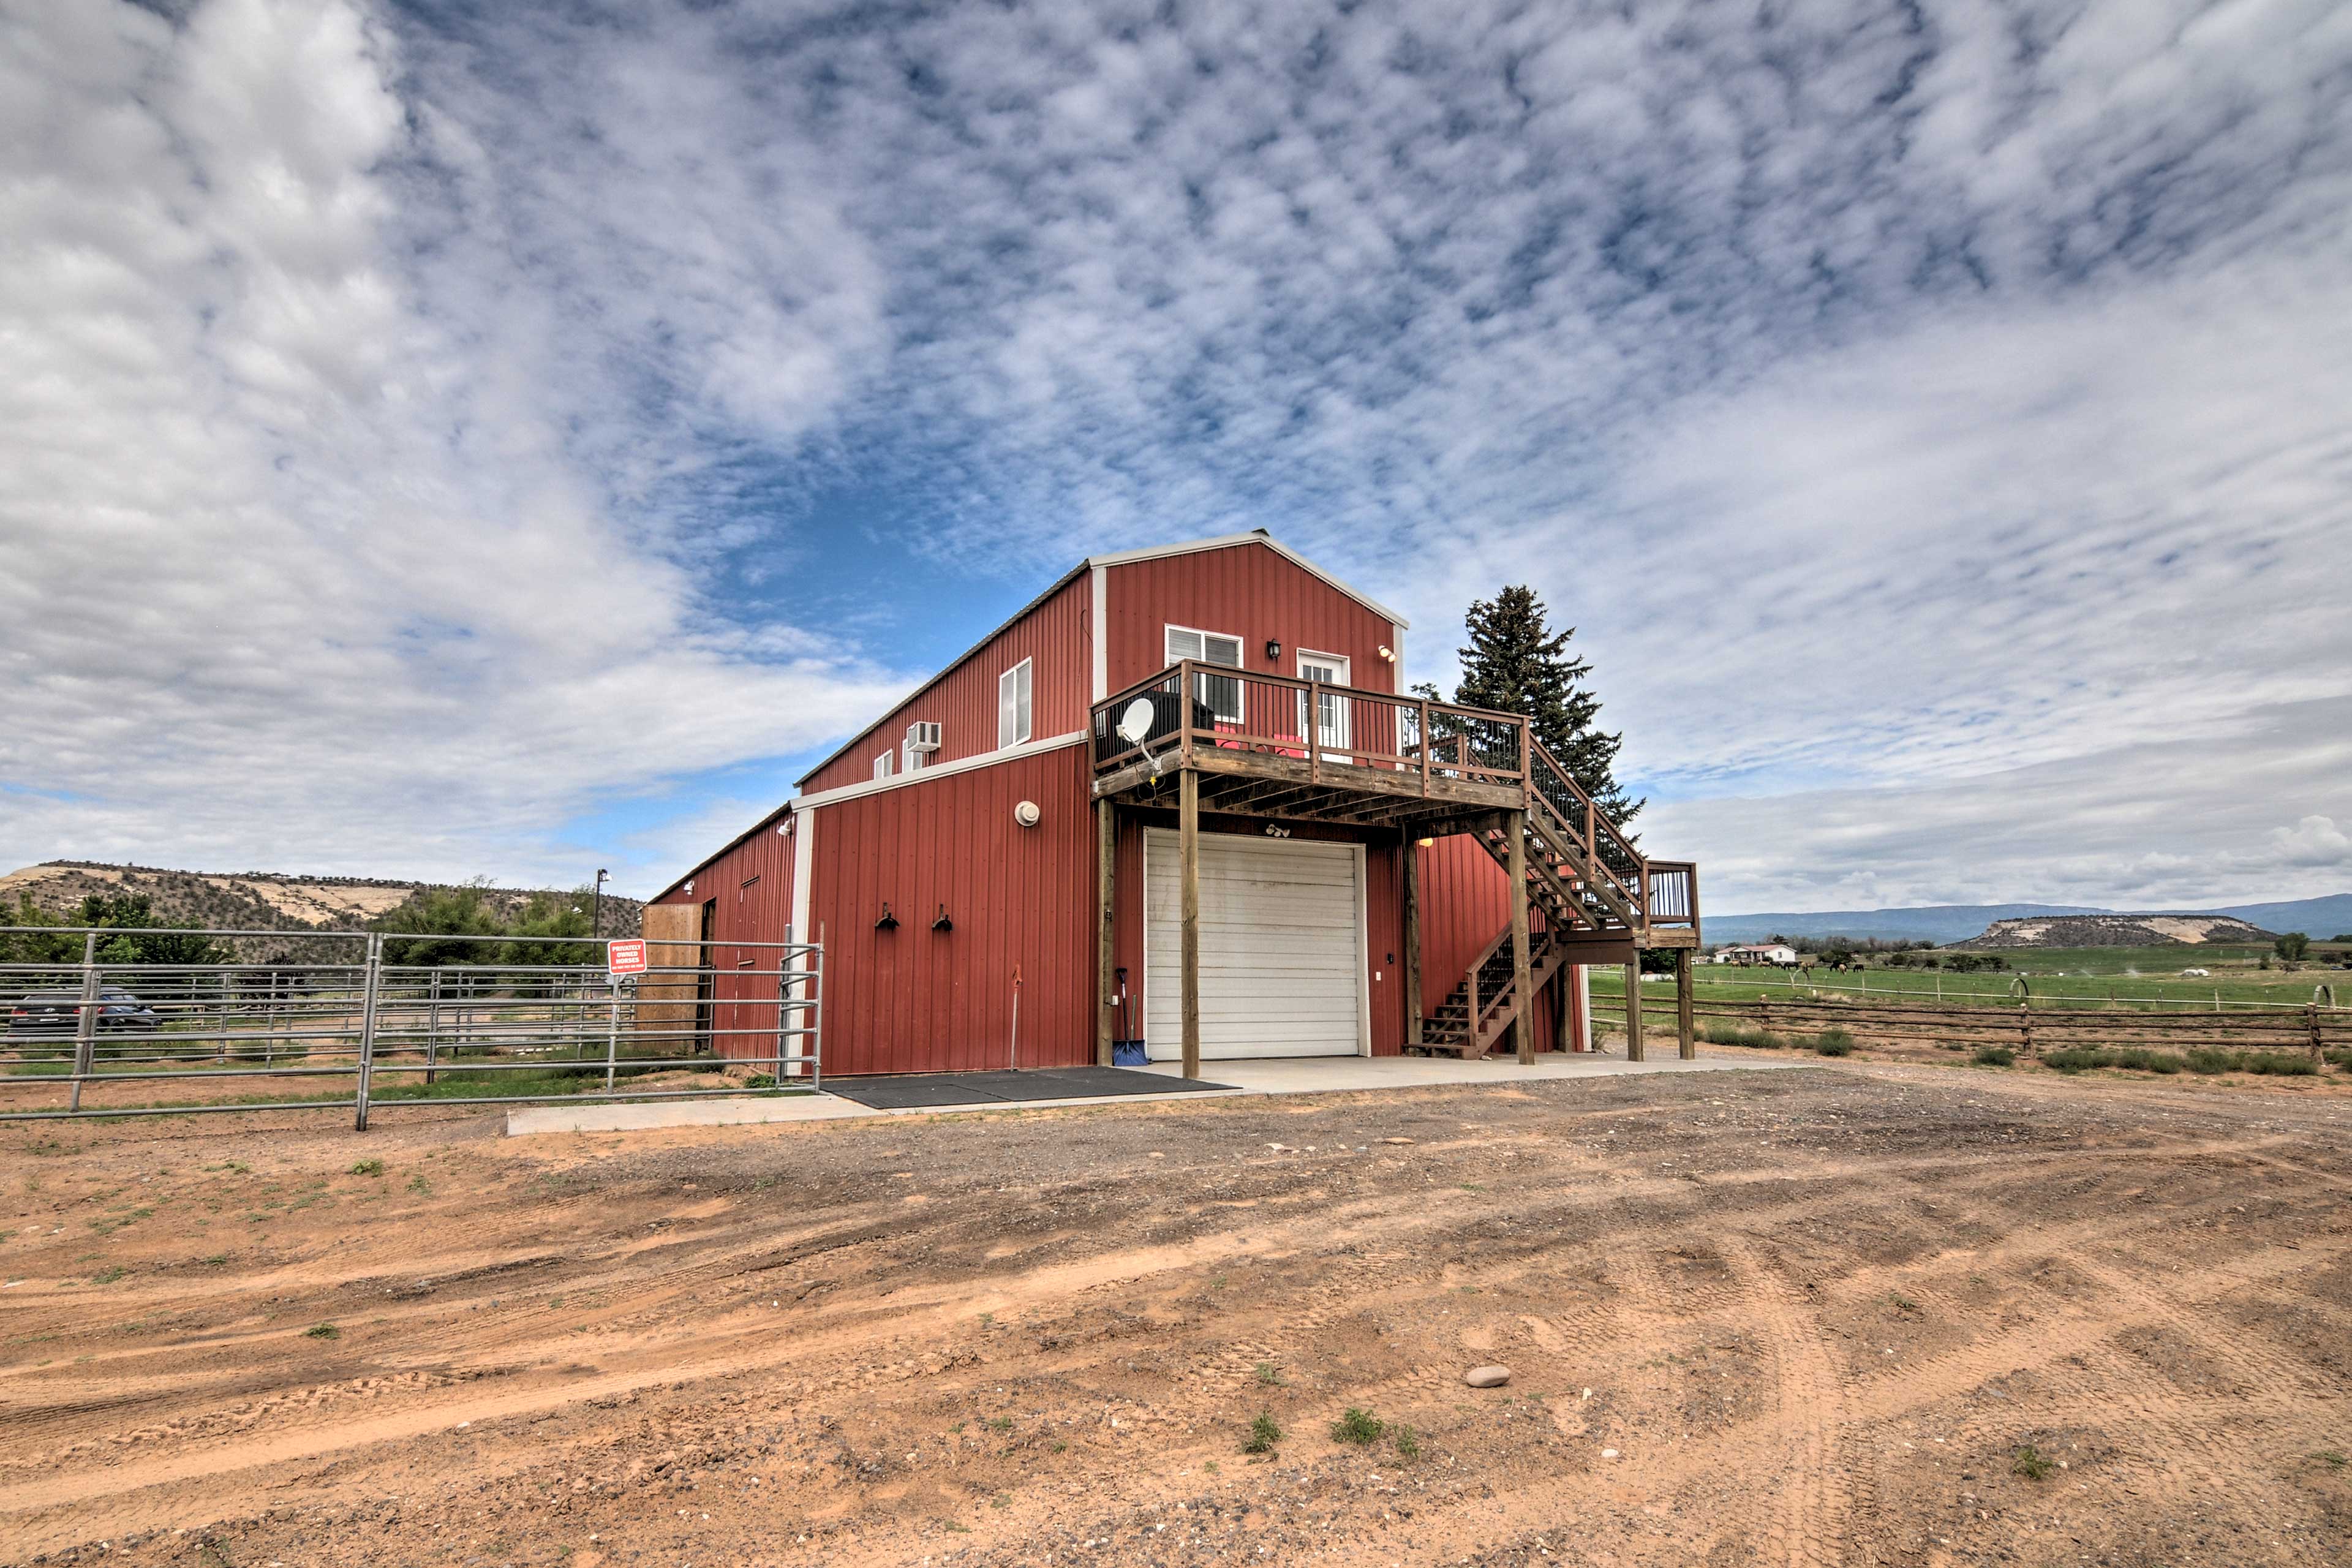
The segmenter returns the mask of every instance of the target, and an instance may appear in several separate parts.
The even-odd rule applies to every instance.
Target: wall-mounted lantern
[[[1278,661],[1282,653],[1282,643],[1277,639],[1268,639],[1265,644],[1265,656],[1269,661]]]

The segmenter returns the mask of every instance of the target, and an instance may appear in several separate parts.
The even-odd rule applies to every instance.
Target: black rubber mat
[[[1178,1094],[1225,1089],[1233,1086],[1129,1069],[1090,1066],[1041,1069],[877,1076],[831,1079],[824,1084],[825,1091],[874,1109],[904,1109],[932,1106],[994,1104],[1127,1095]]]

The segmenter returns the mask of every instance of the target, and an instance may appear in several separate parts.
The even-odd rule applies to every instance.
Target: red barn
[[[825,945],[824,1071],[854,1074],[1003,1068],[1110,1063],[1115,1040],[1141,1039],[1151,1060],[1385,1053],[1421,1048],[1482,1054],[1510,1037],[1521,1053],[1587,1046],[1580,966],[1633,962],[1638,945],[1675,948],[1685,964],[1698,938],[1695,869],[1643,858],[1534,740],[1519,716],[1421,700],[1400,685],[1406,622],[1261,531],[1090,557],[801,780],[799,794],[661,893],[646,913],[649,938],[707,942],[701,1026],[730,1056],[772,1055],[776,986],[738,943],[814,939]]]

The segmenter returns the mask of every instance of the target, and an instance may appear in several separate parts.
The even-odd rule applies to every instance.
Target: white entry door
[[[1327,690],[1319,694],[1314,729],[1318,748],[1342,748],[1337,754],[1327,752],[1327,761],[1349,761],[1344,750],[1351,744],[1350,701],[1340,693]],[[1343,687],[1351,685],[1351,661],[1346,657],[1302,651],[1298,657],[1298,679]],[[1307,699],[1301,695],[1302,709]],[[1302,735],[1306,733],[1302,716]]]
[[[1204,1059],[1363,1054],[1369,1052],[1364,935],[1364,862],[1361,846],[1274,839],[1246,835],[1202,834],[1200,860],[1201,1037]],[[1145,842],[1145,1010],[1148,1055],[1153,1061],[1181,1058],[1181,899],[1179,834],[1168,829],[1147,829]]]

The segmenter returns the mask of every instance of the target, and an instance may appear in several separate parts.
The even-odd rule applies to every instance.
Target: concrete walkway
[[[1525,1068],[1510,1058],[1465,1061],[1447,1058],[1307,1058],[1204,1061],[1202,1076],[1231,1089],[1174,1096],[1114,1096],[1001,1103],[875,1110],[826,1094],[769,1099],[754,1097],[600,1104],[592,1101],[519,1108],[508,1113],[507,1135],[623,1131],[968,1113],[972,1111],[1215,1100],[1241,1096],[1363,1091],[1465,1084],[1507,1085],[1613,1076],[1767,1069],[1804,1066],[1811,1058],[1776,1059],[1755,1053],[1679,1059],[1669,1042],[1665,1055],[1637,1064],[1610,1055],[1546,1053]],[[1178,1065],[1162,1062],[1140,1070],[1178,1077]]]

